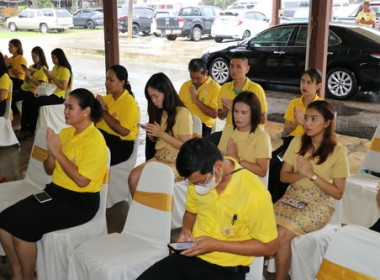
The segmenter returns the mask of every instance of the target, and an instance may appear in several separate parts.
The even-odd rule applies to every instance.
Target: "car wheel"
[[[223,58],[217,58],[211,63],[210,67],[210,71],[209,71],[212,78],[220,84],[222,84],[228,81],[230,76],[229,67],[227,60]]]
[[[42,33],[48,33],[49,32],[49,28],[48,28],[47,24],[43,23],[40,25],[40,29]]]
[[[94,22],[90,20],[90,22],[89,20],[86,24],[86,28],[89,29],[94,29],[95,27],[95,26]]]
[[[221,43],[223,40],[223,38],[219,37],[215,37],[214,39],[217,43]]]
[[[191,33],[191,40],[194,41],[199,41],[201,38],[202,32],[201,28],[197,27],[194,27]]]
[[[166,38],[171,41],[172,41],[176,40],[177,36],[175,35],[168,35]]]
[[[251,35],[250,31],[249,30],[245,30],[243,34],[242,39],[243,40],[250,37]]]
[[[160,34],[155,32],[152,34],[156,37],[160,37],[162,35]]]
[[[348,69],[344,68],[334,68],[328,72],[327,77],[327,92],[332,98],[342,100],[348,99],[357,93],[358,89],[357,79],[354,73]]]
[[[138,37],[140,32],[140,29],[138,25],[137,24],[133,24],[132,27],[132,36],[134,37]]]
[[[11,32],[13,32],[17,31],[17,27],[15,23],[11,22],[13,23],[9,23],[8,28],[9,28]]]

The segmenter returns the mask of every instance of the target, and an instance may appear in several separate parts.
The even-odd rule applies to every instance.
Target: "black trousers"
[[[289,145],[291,141],[294,137],[290,136],[283,138],[283,145],[279,147],[279,148],[272,152],[272,157],[270,161],[269,173],[268,180],[268,189],[272,196],[272,202],[275,202],[283,196],[287,189],[288,183],[282,183],[280,180],[280,173],[282,166],[282,162],[278,156],[282,157]]]
[[[213,129],[207,126],[203,123],[202,124],[202,137],[205,137],[211,134],[211,131]]]
[[[64,103],[64,98],[56,96],[55,94],[52,94],[48,96],[41,96],[34,98],[30,100],[24,100],[22,108],[21,127],[21,131],[29,131],[33,133],[35,132],[40,107],[50,105],[60,104]]]
[[[12,103],[11,105],[12,111],[14,115],[18,115],[20,113],[17,106],[16,107],[16,102],[21,101],[26,101],[26,103],[31,101],[31,100],[35,98],[35,96],[33,93],[33,92],[21,90],[21,89],[19,90],[13,90],[12,97]]]
[[[229,267],[224,267],[209,263],[197,257],[186,257],[179,254],[173,254],[159,261],[149,268],[138,277],[137,280],[244,280],[246,274],[249,270],[249,267],[245,266]]]
[[[0,117],[4,116],[6,107],[6,100],[2,100],[4,101],[0,101]]]
[[[122,162],[128,160],[131,155],[133,151],[134,145],[134,141],[121,140],[119,136],[112,135],[108,133],[101,129],[98,130],[103,134],[107,145],[110,151],[111,157],[111,166]]]

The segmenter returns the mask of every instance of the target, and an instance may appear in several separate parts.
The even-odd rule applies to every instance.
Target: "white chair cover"
[[[156,199],[157,196],[164,197],[172,199],[174,180],[174,175],[170,167],[162,163],[156,162],[150,162],[144,167],[138,184],[137,191],[144,195],[150,202],[140,200],[136,197],[136,193],[130,207],[125,226],[121,234],[116,233],[91,240],[84,243],[77,247],[70,260],[68,279],[73,280],[97,279],[102,280],[120,279],[127,280],[136,279],[140,274],[154,263],[164,257],[168,255],[167,243],[170,241],[170,234],[171,212],[169,211],[152,208],[154,203],[158,201],[162,203],[163,199]]]
[[[48,280],[52,279],[59,280],[64,280],[68,279],[68,269],[69,259],[77,246],[85,241],[107,234],[106,211],[106,205],[108,189],[108,172],[110,164],[110,155],[107,164],[107,173],[100,194],[100,203],[98,211],[94,218],[90,221],[81,225],[65,229],[55,231],[45,234],[41,240],[37,242],[38,247],[37,266],[37,275],[39,280]]]
[[[290,269],[289,273],[292,279],[296,280],[300,279],[305,280],[311,280],[315,279],[330,241],[337,230],[341,228],[340,220],[341,220],[341,200],[334,200],[335,208],[335,212],[330,221],[326,226],[319,230],[305,234],[292,240],[291,245],[292,256]]]
[[[15,203],[24,198],[45,188],[45,185],[51,181],[51,177],[44,172],[43,162],[47,155],[46,140],[46,127],[41,127],[36,134],[34,143],[26,172],[24,179],[16,181],[7,182],[0,184],[0,211]]]
[[[12,127],[11,116],[11,100],[5,100],[6,104],[4,115],[0,117],[0,146],[8,146],[15,145],[15,144],[19,145],[19,142],[14,132]],[[9,91],[10,92],[12,93],[13,89],[13,85],[11,80]]]
[[[121,201],[125,200],[131,202],[131,196],[129,188],[128,179],[129,175],[131,171],[136,165],[138,149],[139,145],[139,138],[137,137],[134,143],[133,151],[129,159],[125,161],[110,167],[110,176],[108,196],[107,204],[107,208],[111,207],[115,204]]]
[[[376,187],[380,180],[380,178],[369,174],[356,173],[350,176],[346,181],[346,188],[345,188],[342,200],[342,224],[348,224],[359,225],[368,228],[374,224],[380,218],[380,209],[377,205],[376,200],[377,191]]]
[[[202,123],[198,116],[193,115],[193,137],[197,137],[201,138],[202,136]]]
[[[380,234],[376,232],[360,226],[354,225],[347,225],[338,230],[331,241],[324,257],[324,261],[319,272],[317,279],[326,279],[328,278],[323,277],[322,272],[329,277],[328,279],[369,279],[367,278],[361,278],[352,274],[348,271],[344,271],[344,269],[338,269],[337,271],[329,270],[329,266],[326,266],[325,260],[332,262],[332,263],[362,274],[378,279],[380,276],[379,255],[380,257]]]
[[[36,127],[37,129],[42,126],[48,127],[52,128],[55,132],[55,133],[59,133],[62,129],[69,126],[65,123],[64,110],[64,104],[58,104],[56,105],[52,105],[44,106],[40,107],[39,112],[39,114]]]
[[[342,224],[353,224],[360,225],[367,228],[373,225],[380,217],[380,209],[377,205],[376,200],[377,191],[376,189],[377,185],[380,181],[380,178],[370,174],[362,173],[355,174],[352,174],[346,181],[345,189],[342,201]],[[375,172],[380,173],[380,124],[376,130],[362,164],[362,169]]]

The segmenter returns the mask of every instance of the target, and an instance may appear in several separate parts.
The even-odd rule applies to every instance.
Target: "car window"
[[[244,17],[248,19],[255,20],[256,18],[255,12],[249,12],[247,13],[246,14],[245,12]]]
[[[258,35],[250,40],[249,45],[252,46],[258,47],[263,46],[286,46],[293,31],[294,27],[288,26],[284,27],[280,27],[271,29]]]
[[[301,27],[297,35],[294,46],[306,46],[307,42],[307,34],[308,28],[306,27]],[[330,46],[339,44],[341,41],[339,37],[334,33],[331,31],[329,31],[328,40],[328,45]]]
[[[56,16],[59,18],[71,17],[71,14],[66,10],[55,10]]]
[[[204,16],[214,16],[214,10],[211,8],[205,8],[203,9],[204,13]]]
[[[255,16],[257,20],[261,20],[262,21],[266,20],[266,16],[263,14],[259,12],[255,12]]]
[[[21,18],[27,18],[28,16],[29,11],[24,11],[20,13],[19,16]]]
[[[42,10],[37,10],[37,15],[38,17],[42,17],[43,15],[41,11]]]
[[[147,17],[153,17],[155,12],[154,11],[154,10],[149,9],[145,9],[145,14],[146,12]]]
[[[90,16],[91,12],[87,10],[86,10],[84,11],[83,12],[83,16],[86,17]]]
[[[377,17],[380,17],[380,5],[378,6],[372,6],[371,9],[372,10],[375,12]]]
[[[43,12],[44,16],[49,17],[54,17],[54,15],[52,11],[53,10],[43,10]]]

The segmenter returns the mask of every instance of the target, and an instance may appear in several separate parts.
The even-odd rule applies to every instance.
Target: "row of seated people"
[[[270,154],[270,144],[269,137],[259,124],[264,122],[266,109],[261,106],[260,98],[251,93],[243,92],[233,92],[238,97],[233,100],[226,98],[220,98],[222,105],[219,115],[227,117],[227,123],[230,117],[231,126],[227,125],[223,132],[219,146],[225,156],[229,156],[236,159],[238,164],[258,175],[265,175],[268,169]],[[149,124],[140,126],[147,131],[147,135],[152,139],[157,140],[156,145],[155,159],[166,163],[172,166],[177,175],[177,181],[182,178],[178,173],[175,167],[175,163],[178,151],[184,142],[191,138],[192,134],[191,114],[181,104],[170,81],[165,82],[166,77],[162,72],[151,77],[147,84],[145,91],[148,102]],[[305,177],[314,181],[313,186],[315,187],[309,192],[314,193],[316,184],[318,190],[325,191],[326,201],[332,201],[332,197],[337,199],[342,193],[342,180],[331,180],[334,179],[343,179],[343,185],[344,187],[344,168],[344,159],[339,162],[343,164],[341,173],[329,174],[330,178],[327,181],[317,176],[324,176],[321,174],[314,174],[312,166],[307,158],[294,160],[289,163],[285,154],[285,166],[288,164],[286,172],[281,177],[285,176],[284,182],[291,183]],[[281,258],[289,261],[289,255],[286,255],[286,248],[294,236],[302,234],[306,232],[315,230],[315,228],[309,229],[306,221],[300,221],[299,228],[286,231],[280,226],[279,244],[280,244],[278,252],[285,250],[285,257],[277,253],[280,265],[278,271],[279,277],[283,274],[282,271],[286,271],[286,264],[281,264]],[[325,161],[335,152],[336,143],[330,130],[330,147],[330,152],[326,155],[321,154],[319,147],[320,143],[316,142],[302,143],[305,147],[301,154],[303,156],[311,154],[311,159],[325,157]],[[309,122],[314,122],[319,119],[323,124],[325,129],[320,125],[324,133],[329,126],[332,132],[334,128],[329,113],[332,109],[325,105],[326,108],[316,110],[319,114],[313,115],[309,115],[310,119]],[[241,65],[248,67],[244,58],[235,58],[231,60],[231,75],[237,73],[245,77],[244,69],[241,71]],[[143,166],[140,166],[132,171],[129,180],[129,185],[133,195]],[[117,115],[111,113],[105,98],[98,98],[102,105],[104,123],[108,117],[113,121]],[[317,230],[327,223],[333,212],[333,206],[324,207],[329,210],[323,214],[324,218],[317,226]],[[279,212],[283,215],[283,211],[287,212],[295,209],[281,209],[290,207],[278,202]],[[316,211],[310,206],[316,206],[319,201],[309,201],[303,198],[301,201],[306,202],[311,210]],[[214,173],[209,173],[205,181],[206,185],[216,177]],[[112,82],[116,80],[108,77],[108,73],[113,71],[110,69],[107,73],[107,81],[109,80],[111,85],[106,90],[111,94]],[[320,84],[308,74],[309,81],[305,83]],[[257,155],[252,156],[251,153],[245,152],[249,145],[249,151],[253,148]],[[107,143],[113,141],[114,137],[108,137],[112,139],[106,142],[111,150],[111,158],[114,158],[111,146]],[[317,135],[321,136],[321,130],[309,128],[313,134],[317,130]],[[319,160],[315,162],[316,166],[321,165],[324,161]],[[254,134],[259,135],[255,146]],[[253,85],[253,83],[244,78],[243,81]],[[331,190],[326,191],[325,186],[330,186]],[[124,82],[117,77],[116,82]],[[247,142],[248,135],[253,137]],[[110,116],[105,117],[104,110]],[[231,91],[237,91],[234,86]],[[294,116],[299,117],[295,111]],[[320,182],[321,186],[318,186],[317,181]],[[298,177],[291,174],[297,173]],[[234,79],[235,85],[238,79]],[[122,84],[128,84],[128,80]],[[104,134],[107,141],[107,134],[103,133]],[[126,152],[129,149],[124,146]],[[343,176],[336,178],[332,176]],[[232,84],[226,86],[232,87]],[[292,216],[295,213],[290,212]],[[173,127],[169,130],[170,125]],[[304,82],[304,78],[300,83]],[[290,196],[294,195],[290,192]],[[112,128],[113,126],[107,123]],[[236,68],[235,72],[232,70]],[[170,101],[172,102],[167,106]]]

